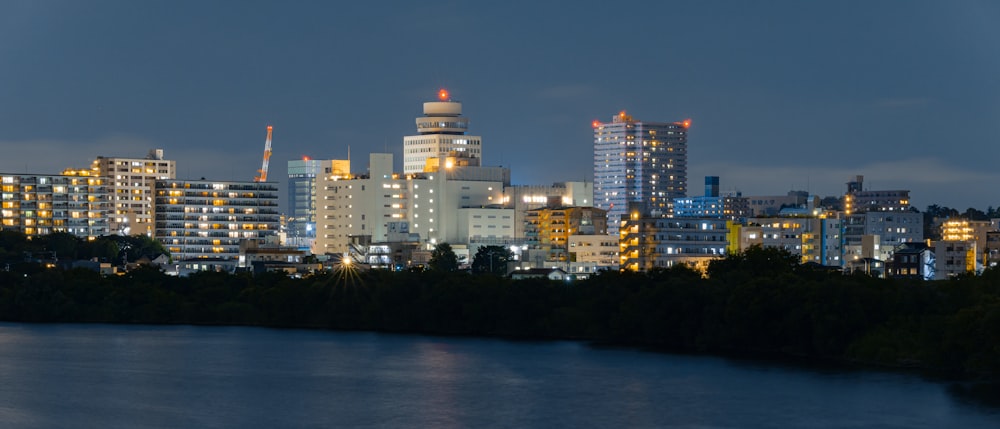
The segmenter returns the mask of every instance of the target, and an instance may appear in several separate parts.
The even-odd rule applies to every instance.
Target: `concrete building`
[[[841,238],[842,220],[833,213],[824,213],[818,216],[776,217],[748,218],[746,226],[737,227],[735,233],[730,239],[732,252],[742,252],[755,245],[763,247],[780,248],[800,257],[802,263],[814,263],[829,266],[839,267],[843,266],[842,257],[842,242]]]
[[[109,194],[105,178],[97,176],[11,174],[0,174],[0,229],[7,231],[16,231],[24,234],[30,238],[58,232],[68,233],[81,238],[91,239],[111,233],[109,226]]]
[[[699,196],[677,198],[673,199],[673,217],[700,217],[730,219],[736,221],[741,221],[750,215],[748,200],[739,195],[719,196],[719,176],[705,176],[705,195]]]
[[[164,159],[163,149],[152,149],[145,158],[98,157],[93,161],[91,169],[106,178],[111,200],[110,226],[112,233],[123,235],[134,235],[138,234],[153,235],[153,200],[155,185],[158,180],[169,180],[177,178],[175,161]]]
[[[286,245],[296,247],[300,249],[311,249],[316,236],[316,217],[318,178],[321,179],[326,174],[341,175],[349,175],[350,163],[346,160],[316,160],[306,157],[300,160],[294,160],[288,161],[287,169],[288,177],[288,215],[287,227],[285,231]]]
[[[942,241],[975,241],[979,252],[976,258],[979,263],[988,266],[987,262],[990,258],[990,252],[994,252],[995,247],[990,245],[988,238],[989,232],[997,232],[997,225],[994,221],[980,220],[971,220],[956,218],[952,218],[943,221],[940,226],[941,238]]]
[[[606,211],[593,207],[572,207],[556,206],[536,209],[528,211],[525,222],[525,245],[534,249],[542,249],[546,250],[545,263],[560,262],[570,262],[569,241],[570,236],[585,235],[594,235],[612,238],[607,233],[607,216]]]
[[[804,223],[805,228],[802,233],[802,245],[801,254],[803,263],[813,263],[833,267],[843,267],[843,243],[842,238],[843,220],[835,215],[807,218]]]
[[[578,276],[592,274],[604,270],[619,270],[619,245],[618,238],[605,234],[599,235],[572,235],[568,237],[569,272]]]
[[[983,264],[985,268],[993,268],[1000,265],[1000,231],[991,231],[987,233],[986,243],[984,247],[983,256]]]
[[[621,270],[646,271],[656,268],[666,268],[682,263],[704,271],[711,260],[722,258],[726,255],[732,221],[714,218],[679,218],[643,217],[640,210],[634,208],[628,216],[623,218],[619,232],[619,257]]]
[[[866,257],[870,257],[883,261],[890,261],[892,252],[899,244],[923,241],[923,217],[920,212],[898,211],[869,211],[847,215],[844,220],[844,240],[843,248],[845,261]],[[878,237],[877,251],[870,255],[864,250],[868,248],[863,245],[863,239],[867,236]]]
[[[506,243],[514,239],[514,210],[502,207],[503,189],[509,183],[510,169],[464,164],[463,158],[449,157],[439,164],[437,159],[428,159],[432,171],[412,174],[397,174],[392,172],[392,154],[370,154],[368,175],[335,176],[325,177],[318,195],[321,205],[317,210],[319,222],[316,244],[317,253],[337,254],[347,252],[353,240],[360,243],[386,243],[390,241],[391,225],[403,221],[408,235],[415,235],[421,244],[432,246],[437,243],[468,244],[472,241],[482,244]]]
[[[847,190],[844,196],[844,237],[843,248],[845,265],[860,259],[870,258],[885,262],[892,260],[892,252],[903,243],[920,242],[924,239],[923,222],[923,215],[911,210],[909,202],[909,190],[865,190],[863,184],[863,176],[858,176],[847,184]],[[869,245],[865,240],[874,240]]]
[[[369,155],[368,170],[366,174],[346,174],[342,171],[325,175],[317,190],[317,198],[319,202],[317,209],[317,238],[314,246],[316,254],[342,254],[348,252],[353,239],[356,244],[362,244],[387,242],[390,222],[406,221],[407,215],[407,180],[393,173],[393,154],[373,153]],[[350,171],[350,164],[341,166]],[[359,241],[358,237],[369,237]]]
[[[566,206],[593,207],[593,182],[580,181],[576,182],[570,181],[568,182],[558,182],[551,185],[512,185],[504,188],[503,204],[514,209],[515,213],[515,229],[514,234],[515,240],[523,240],[525,236],[525,222],[528,211],[544,207],[560,205]]]
[[[847,191],[844,196],[844,210],[847,214],[851,214],[872,211],[893,212],[908,211],[910,207],[908,190],[865,190],[863,185],[863,175],[857,175],[854,180],[847,183]]]
[[[810,213],[819,206],[820,199],[816,196],[810,196],[808,192],[804,191],[789,191],[787,195],[771,196],[745,196],[749,210],[748,216],[752,217],[775,216],[782,215],[782,210],[793,209],[797,209],[805,213]]]
[[[690,122],[647,122],[634,119],[623,111],[606,123],[594,121],[594,206],[608,212],[610,234],[618,235],[618,220],[628,212],[629,203],[640,203],[643,216],[660,217],[671,215],[673,199],[687,196],[687,136]]]
[[[405,136],[403,149],[404,163],[404,174],[409,174],[425,172],[428,161],[432,158],[442,160],[450,156],[465,156],[478,159],[482,158],[482,137],[467,135],[469,119],[462,117],[462,103],[451,100],[449,93],[442,89],[438,95],[438,100],[423,103],[423,116],[416,118],[417,135]]]
[[[935,272],[934,276],[935,280],[941,280],[971,273],[977,273],[981,270],[981,266],[977,262],[977,247],[975,241],[938,241],[934,243],[935,265]]]
[[[241,243],[245,241],[256,241],[262,243],[269,237],[277,237],[279,225],[278,188],[275,182],[248,182],[193,180],[161,180],[155,182],[155,224],[154,237],[166,247],[175,261],[189,260],[220,261],[216,266],[225,266],[228,270],[232,265],[228,261],[238,261]],[[203,266],[212,264],[198,264]]]

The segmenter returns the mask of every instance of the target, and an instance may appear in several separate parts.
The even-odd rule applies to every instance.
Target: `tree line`
[[[798,259],[784,250],[755,248],[712,262],[706,275],[681,266],[644,273],[602,272],[587,279],[569,283],[539,279],[511,280],[480,266],[480,274],[438,270],[418,272],[354,271],[349,267],[296,279],[276,272],[260,275],[201,272],[181,279],[149,267],[109,276],[83,269],[49,269],[25,263],[0,273],[0,317],[3,321],[174,324],[222,324],[544,339],[573,339],[656,348],[673,351],[741,355],[793,356],[923,368],[952,373],[995,376],[1000,373],[1000,271],[991,268],[982,275],[932,282],[839,274],[797,263]]]

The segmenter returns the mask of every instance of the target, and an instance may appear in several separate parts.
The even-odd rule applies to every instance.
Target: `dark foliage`
[[[473,273],[478,274],[491,274],[503,276],[507,274],[507,263],[513,260],[513,253],[505,246],[490,245],[480,247],[477,251],[473,259],[471,267]]]
[[[438,269],[421,272],[368,271],[349,277],[328,272],[296,280],[278,272],[255,276],[206,272],[179,279],[150,268],[131,271],[123,276],[102,276],[92,271],[47,269],[32,263],[14,264],[9,271],[0,271],[0,319],[7,321],[58,322],[230,324],[533,338],[572,338],[694,352],[783,355],[859,361],[884,365],[929,368],[963,374],[1000,375],[1000,270],[988,270],[982,275],[937,282],[881,280],[863,276],[845,276],[798,265],[790,254],[777,250],[756,248],[711,264],[708,277],[684,267],[641,273],[603,272],[583,281],[568,284],[540,279],[515,281],[499,276],[474,276]]]
[[[444,272],[453,272],[458,270],[459,264],[457,256],[454,252],[450,244],[446,243],[439,243],[432,252],[431,257],[428,263],[430,269],[432,270]]]

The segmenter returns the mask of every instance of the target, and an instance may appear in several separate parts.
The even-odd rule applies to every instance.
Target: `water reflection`
[[[654,353],[618,348],[593,348],[578,342],[508,342],[503,340],[217,327],[146,327],[83,325],[0,325],[0,421],[5,428],[54,427],[112,428],[201,427],[478,427],[894,427],[899,428],[1000,427],[1000,396],[997,385],[943,383],[910,374]]]

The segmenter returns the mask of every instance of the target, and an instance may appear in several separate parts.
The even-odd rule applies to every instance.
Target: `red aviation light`
[[[682,126],[685,128],[689,128],[691,124],[691,119],[686,119],[682,122]]]
[[[598,120],[593,120],[592,123],[592,127],[594,128],[598,128],[601,124]]]
[[[438,98],[442,101],[447,101],[449,98],[449,92],[445,89],[443,88],[439,90],[438,94]]]
[[[308,161],[312,159],[308,156],[303,156],[303,158],[301,158],[305,161]]]

